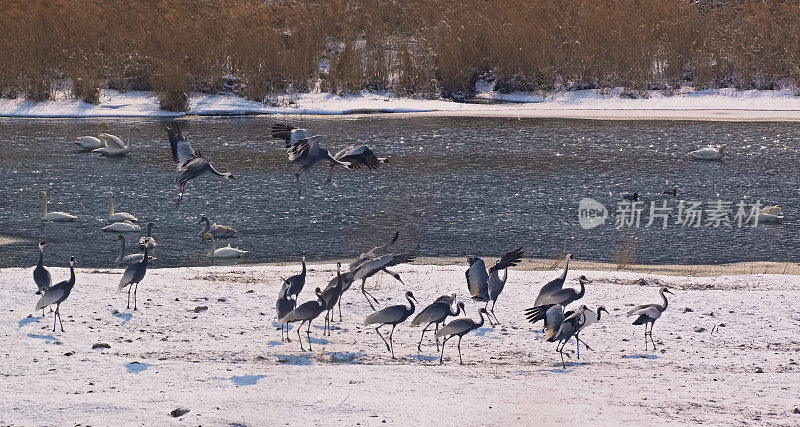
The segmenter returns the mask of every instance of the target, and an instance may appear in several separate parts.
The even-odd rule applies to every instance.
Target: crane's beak
[[[666,290],[663,292],[668,293],[673,295],[675,294],[668,289],[664,289]]]

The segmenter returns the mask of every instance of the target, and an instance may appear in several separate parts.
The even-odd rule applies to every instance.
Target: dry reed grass
[[[800,79],[800,1],[575,0],[471,0],[456,2],[441,0],[319,0],[315,1],[205,0],[0,0],[0,96],[21,95],[33,100],[48,100],[65,77],[71,79],[74,97],[97,103],[100,87],[155,91],[165,109],[185,110],[187,92],[231,90],[225,81],[236,79],[235,93],[263,102],[270,93],[319,89],[340,93],[371,89],[393,89],[396,93],[438,96],[470,94],[478,77],[490,72],[504,91],[622,86],[638,91],[649,88],[666,89],[690,80],[695,87],[775,88]],[[326,58],[331,65],[328,71],[320,70],[319,63]]]

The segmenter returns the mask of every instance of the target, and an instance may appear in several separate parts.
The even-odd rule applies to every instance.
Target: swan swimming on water
[[[125,212],[115,212],[114,207],[113,196],[113,192],[108,191],[107,195],[108,199],[108,208],[109,212],[108,221],[110,222],[125,221],[125,220],[132,221],[139,221],[136,217],[129,213]]]
[[[47,221],[64,222],[71,221],[77,218],[77,217],[68,213],[59,211],[53,212],[48,212],[46,191],[41,191],[41,198],[43,210],[42,221]]]
[[[207,233],[211,234],[214,238],[225,238],[232,237],[236,234],[236,229],[231,227],[214,223],[212,224],[206,216],[202,216],[197,224],[205,223],[205,228],[200,234],[201,237]]]
[[[91,136],[82,136],[76,138],[76,144],[82,148],[83,150],[90,151],[101,148],[106,146],[105,141],[97,137]]]
[[[240,258],[250,252],[243,250],[237,248],[230,247],[230,243],[227,247],[220,248],[216,248],[215,239],[210,233],[206,233],[203,237],[203,240],[211,240],[211,248],[207,256],[213,258]]]
[[[130,151],[130,143],[126,144],[118,137],[114,135],[104,133],[100,133],[100,138],[107,144],[103,147],[92,150],[92,152],[96,152],[106,156],[122,156],[128,154]]]
[[[772,206],[768,206],[761,209],[758,215],[758,222],[769,223],[776,223],[784,218],[781,207],[777,205]]]
[[[717,146],[708,145],[697,150],[692,151],[688,154],[695,159],[700,160],[718,160],[722,159],[726,145],[722,144]]]
[[[125,221],[116,222],[101,228],[102,231],[109,232],[136,232],[141,231],[141,227],[135,224],[128,220],[123,220]]]

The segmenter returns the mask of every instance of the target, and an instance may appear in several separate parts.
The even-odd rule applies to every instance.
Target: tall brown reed
[[[88,102],[97,102],[100,88],[156,91],[163,108],[185,110],[188,92],[227,90],[226,81],[237,80],[236,92],[251,99],[264,100],[269,93],[312,90],[318,82],[323,90],[342,93],[369,89],[390,89],[402,94],[470,94],[476,81],[487,73],[495,77],[503,90],[625,86],[636,91],[652,87],[674,87],[687,80],[698,87],[774,88],[800,79],[800,2],[737,0],[723,2],[676,0],[469,0],[454,2],[447,0],[281,0],[172,0],[0,0],[0,97],[21,94],[32,100],[49,100],[67,77],[72,80],[72,95]],[[331,70],[320,70],[319,63],[327,58]]]

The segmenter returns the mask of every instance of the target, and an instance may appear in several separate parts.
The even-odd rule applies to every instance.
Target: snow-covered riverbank
[[[103,90],[100,105],[87,104],[63,95],[56,101],[36,103],[19,99],[0,99],[0,117],[78,118],[83,117],[170,117],[187,115],[248,115],[263,114],[318,115],[414,113],[429,115],[457,116],[538,117],[606,119],[676,119],[699,120],[800,120],[800,97],[790,90],[763,91],[752,90],[742,91],[727,89],[696,91],[685,90],[670,94],[659,91],[649,91],[637,94],[637,99],[627,98],[619,88],[611,90],[593,90],[565,91],[543,95],[531,93],[500,94],[490,90],[479,94],[478,99],[496,103],[463,103],[441,100],[402,98],[380,93],[365,93],[347,96],[315,93],[276,97],[271,104],[264,104],[228,95],[191,94],[188,113],[177,113],[160,110],[155,96],[148,92],[134,92],[122,93],[112,90]]]
[[[587,424],[591,425],[712,423],[719,424],[797,425],[800,416],[791,412],[800,405],[798,315],[800,276],[754,275],[708,277],[653,276],[630,272],[570,271],[567,286],[575,286],[580,273],[593,279],[582,302],[593,307],[602,303],[611,313],[580,336],[595,350],[581,352],[580,362],[573,356],[564,370],[552,344],[544,342],[539,327],[526,323],[521,312],[531,304],[540,286],[560,273],[555,271],[512,271],[495,310],[503,325],[483,328],[463,338],[464,366],[459,366],[454,340],[449,342],[442,367],[433,342],[426,339],[422,354],[415,349],[421,330],[402,323],[394,333],[397,359],[392,360],[375,331],[361,324],[371,310],[357,289],[344,294],[344,322],[338,323],[331,337],[322,337],[321,319],[311,328],[313,352],[301,352],[294,328],[292,343],[281,343],[273,309],[281,277],[298,272],[298,265],[159,269],[150,270],[140,286],[138,312],[125,309],[126,294],[115,292],[122,271],[79,269],[75,289],[62,308],[65,332],[52,332],[52,314],[44,318],[33,310],[37,298],[30,268],[0,269],[0,295],[5,303],[0,319],[0,345],[6,355],[0,399],[0,424],[146,424],[261,425],[265,424],[320,425],[427,425],[431,424],[478,425]],[[367,282],[383,305],[403,303],[402,292],[410,288],[423,306],[441,294],[457,292],[473,319],[479,306],[467,298],[463,265],[410,265],[397,267],[408,288],[382,274]],[[657,286],[670,285],[675,293],[653,331],[659,350],[644,351],[643,331],[623,314],[634,304],[659,302]],[[334,274],[335,265],[311,265],[301,302],[312,299],[314,287],[324,287]],[[67,269],[51,268],[55,282],[67,278]],[[168,414],[179,407],[190,411],[178,419]],[[110,348],[91,349],[97,343],[109,343]],[[641,278],[654,278],[654,286],[647,285]],[[574,352],[574,341],[565,347]]]

